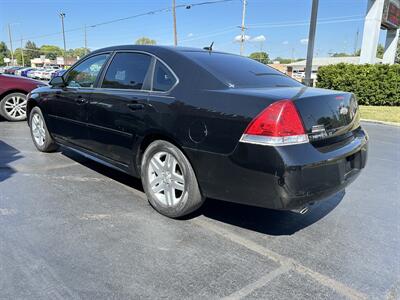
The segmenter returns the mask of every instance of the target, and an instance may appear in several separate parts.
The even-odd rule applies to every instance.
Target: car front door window
[[[84,61],[73,69],[68,72],[66,83],[67,87],[78,88],[89,88],[93,87],[97,77],[102,67],[108,58],[109,54],[104,54],[100,55],[94,56]]]

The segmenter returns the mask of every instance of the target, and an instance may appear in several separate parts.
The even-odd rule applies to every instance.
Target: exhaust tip
[[[298,209],[296,209],[290,210],[293,212],[304,215],[305,214],[309,211],[309,207],[307,206],[305,206]]]

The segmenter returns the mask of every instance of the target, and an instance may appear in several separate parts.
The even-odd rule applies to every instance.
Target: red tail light
[[[245,131],[240,141],[242,142],[266,145],[277,145],[275,146],[305,143],[308,143],[308,137],[304,129],[303,124],[294,103],[290,100],[282,100],[274,103],[269,106],[256,117],[249,125]]]

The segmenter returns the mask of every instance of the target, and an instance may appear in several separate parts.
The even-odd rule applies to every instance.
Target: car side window
[[[101,54],[103,55],[98,55],[87,59],[78,65],[68,72],[66,82],[66,86],[69,87],[79,88],[82,87],[93,87],[97,77],[102,67],[108,58],[109,54]]]
[[[106,73],[102,84],[102,88],[131,89],[140,90],[145,88],[143,86],[146,81],[146,79],[149,75],[149,67],[152,59],[150,55],[139,53],[117,53],[114,57]]]
[[[162,63],[158,60],[157,61],[155,67],[154,73],[153,84],[153,91],[160,91],[165,92],[169,90],[173,87],[176,82],[176,78],[175,77],[169,69]]]

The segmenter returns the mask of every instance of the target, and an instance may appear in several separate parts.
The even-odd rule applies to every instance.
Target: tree
[[[135,43],[137,45],[156,45],[156,41],[147,37],[142,37],[138,39],[137,39]]]
[[[280,64],[287,64],[299,61],[305,60],[305,58],[295,58],[297,59],[288,58],[277,57],[271,61],[279,61]]]
[[[264,64],[268,64],[270,62],[269,57],[269,55],[265,52],[252,52],[249,57],[260,62]]]
[[[81,58],[87,54],[90,53],[90,50],[83,47],[80,48],[70,49],[67,51],[68,56],[76,58],[78,57]]]
[[[384,50],[384,46],[380,44],[379,44],[377,48],[377,52],[376,56],[379,58],[383,58]],[[360,56],[361,52],[361,49],[358,49],[354,54],[354,56]]]
[[[24,53],[25,63],[26,65],[30,65],[31,58],[32,59],[40,56],[39,48],[37,47],[35,43],[28,40],[25,45]]]
[[[45,55],[45,57],[49,59],[54,60],[57,58],[55,57],[59,57],[63,55],[63,52],[60,47],[52,45],[43,45],[40,47],[40,51],[41,55]]]
[[[5,42],[1,41],[0,44],[0,66],[5,65],[4,58],[8,57],[9,51],[7,46]]]
[[[384,50],[385,50],[383,45],[379,44],[377,48],[377,57],[379,58],[383,58]]]
[[[15,49],[14,53],[14,57],[17,61],[17,64],[22,66],[23,64],[21,48],[16,48],[18,49]],[[25,52],[24,54],[24,65],[26,65],[30,63],[30,61],[27,61],[25,58]]]
[[[338,52],[340,53],[334,52],[336,53],[331,54],[331,57],[348,57],[353,55],[351,54],[350,54],[343,52]]]

